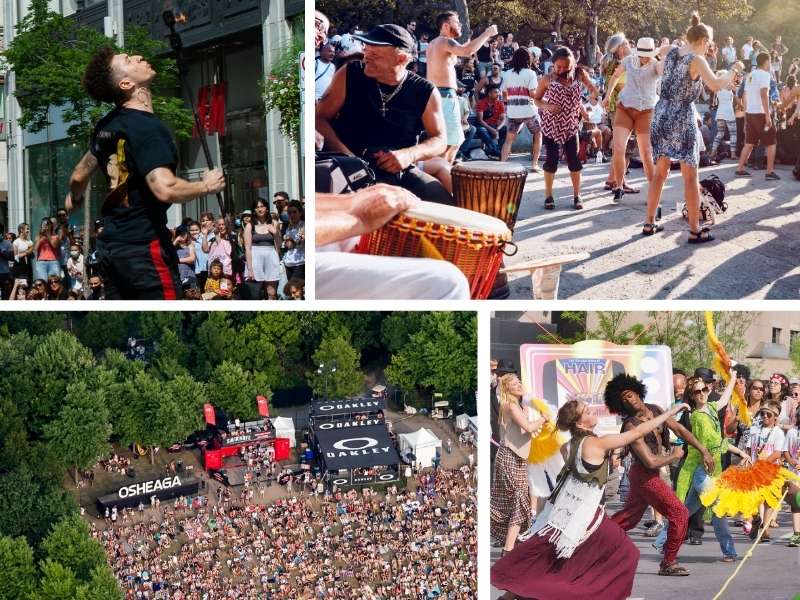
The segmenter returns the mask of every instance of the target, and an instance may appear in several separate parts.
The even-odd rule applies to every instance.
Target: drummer
[[[464,274],[453,264],[443,260],[367,255],[350,252],[358,236],[377,230],[399,213],[418,206],[419,199],[404,189],[384,184],[379,184],[348,194],[315,194],[316,215],[315,232],[316,243],[315,294],[316,299],[407,299],[466,300],[470,298],[469,284]]]
[[[363,62],[352,62],[336,72],[329,87],[316,106],[316,128],[323,136],[326,149],[362,157],[375,171],[377,181],[401,186],[426,201],[453,205],[453,198],[436,178],[424,172],[416,165],[420,162],[445,153],[446,138],[441,96],[436,86],[406,69],[415,48],[414,40],[405,28],[395,25],[378,25],[368,33],[353,35],[365,44]],[[427,138],[420,143],[419,138],[424,129]]]
[[[480,36],[461,45],[457,40],[461,35],[461,25],[458,14],[452,10],[438,14],[436,21],[440,35],[430,42],[427,49],[427,77],[438,89],[441,95],[446,128],[447,148],[444,157],[451,165],[464,138],[460,115],[459,101],[457,95],[457,79],[454,65],[457,57],[471,57],[488,39],[497,34],[497,26],[491,25]]]

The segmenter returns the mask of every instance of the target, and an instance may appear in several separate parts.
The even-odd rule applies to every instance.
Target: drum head
[[[527,169],[522,165],[517,163],[493,161],[482,161],[478,160],[461,162],[453,166],[451,171],[452,175],[462,174],[474,177],[482,175],[491,176],[504,176],[508,177],[527,176]]]
[[[403,212],[402,216],[415,219],[419,221],[463,228],[473,231],[495,234],[500,237],[511,236],[511,232],[503,221],[494,217],[473,211],[456,207],[429,202],[421,201],[419,207]]]

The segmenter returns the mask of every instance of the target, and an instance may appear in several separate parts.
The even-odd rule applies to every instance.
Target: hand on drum
[[[402,149],[376,152],[374,156],[377,166],[381,169],[389,173],[395,174],[399,173],[411,165],[411,158],[406,151]]]
[[[418,205],[419,199],[412,193],[402,188],[383,184],[379,184],[361,191],[360,196],[352,206],[350,212],[360,223],[363,234],[380,228],[396,215]]]

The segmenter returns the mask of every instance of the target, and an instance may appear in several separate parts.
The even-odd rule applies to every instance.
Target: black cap
[[[713,383],[714,379],[714,371],[710,369],[706,368],[697,368],[694,373],[694,376],[701,378],[704,382],[709,383]]]
[[[415,46],[414,40],[409,32],[404,28],[400,26],[392,24],[383,24],[375,27],[365,34],[354,34],[352,37],[368,45],[381,46],[392,46],[409,53],[413,53]]]
[[[510,361],[505,361],[501,359],[498,361],[496,370],[497,374],[501,376],[507,374],[516,374],[517,372],[515,365]]]

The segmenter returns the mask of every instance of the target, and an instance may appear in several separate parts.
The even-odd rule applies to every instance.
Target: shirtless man
[[[445,118],[447,141],[447,148],[443,156],[448,162],[452,163],[464,138],[457,95],[457,80],[454,66],[458,56],[470,57],[489,39],[497,34],[497,26],[491,25],[479,36],[462,45],[455,40],[461,36],[461,26],[457,12],[448,11],[438,15],[436,21],[439,32],[439,36],[432,40],[427,49],[427,79],[438,88],[442,98],[442,105]]]

